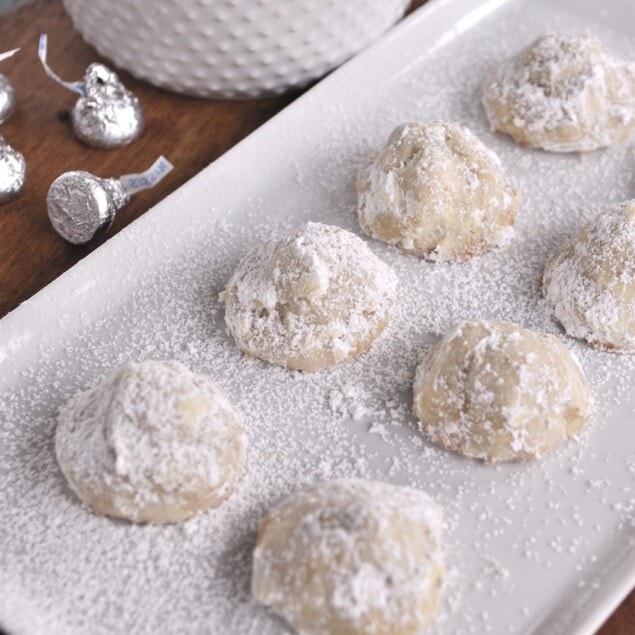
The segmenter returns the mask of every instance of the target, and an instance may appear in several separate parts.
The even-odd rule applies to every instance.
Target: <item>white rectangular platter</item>
[[[433,0],[371,47],[338,70],[144,216],[0,322],[0,625],[10,633],[181,633],[258,634],[289,632],[284,624],[249,598],[250,558],[258,520],[273,503],[306,484],[340,476],[374,478],[424,489],[445,507],[448,582],[433,633],[592,633],[635,584],[634,482],[635,478],[635,358],[596,352],[564,336],[548,316],[539,293],[538,278],[547,254],[604,205],[635,196],[632,144],[584,155],[556,155],[524,149],[489,131],[480,100],[480,84],[494,65],[548,29],[590,30],[617,52],[635,58],[633,0],[488,0]],[[400,278],[400,314],[368,355],[329,371],[307,376],[243,358],[226,332],[218,294],[246,249],[274,233],[289,230],[310,219],[336,224],[356,232],[354,179],[359,168],[395,126],[406,120],[457,119],[497,152],[523,195],[516,242],[507,250],[453,266],[419,261],[369,239],[370,248],[394,267]],[[128,359],[175,358],[216,378],[245,413],[250,444],[247,473],[235,495],[222,506],[177,526],[139,526],[94,516],[68,491],[54,458],[52,442],[56,414],[62,402]],[[412,376],[422,353],[459,318],[499,318],[558,334],[579,356],[599,401],[595,420],[581,436],[537,463],[493,467],[469,461],[431,446],[421,436],[410,413]]]

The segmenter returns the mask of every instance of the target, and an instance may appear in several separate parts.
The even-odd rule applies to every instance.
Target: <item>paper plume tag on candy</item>
[[[11,57],[17,53],[20,49],[21,48],[16,48],[9,51],[0,54],[0,62]]]
[[[40,35],[38,50],[38,56],[47,75],[57,83],[68,90],[75,92],[83,96],[86,96],[86,90],[85,83],[80,81],[72,82],[68,82],[61,79],[49,66],[47,62],[47,54],[48,40],[46,32]]]
[[[160,181],[173,169],[173,165],[164,157],[160,156],[149,169],[142,173],[138,174],[133,174],[121,176],[120,180],[125,190],[130,196],[140,191],[154,187]]]

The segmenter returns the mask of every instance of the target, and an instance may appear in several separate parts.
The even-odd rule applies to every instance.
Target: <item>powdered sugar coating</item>
[[[513,239],[515,219],[520,197],[505,175],[499,158],[466,128],[456,123],[433,122],[429,123],[406,123],[396,128],[379,154],[362,169],[357,180],[358,216],[361,228],[369,235],[395,245],[405,252],[435,260],[461,261],[483,252],[506,245]]]
[[[316,635],[414,635],[433,618],[444,570],[441,548],[442,522],[441,509],[428,495],[418,490],[375,481],[341,479],[324,483],[295,494],[269,512],[261,523],[254,555],[252,585],[254,596],[280,613],[301,633]]]
[[[601,212],[553,254],[546,265],[543,278],[543,290],[549,310],[571,336],[587,340],[593,347],[618,352],[635,352],[635,198],[613,206]]]
[[[215,383],[206,376],[193,373],[177,361],[126,363],[95,386],[72,397],[61,410],[55,437],[55,450],[59,464],[74,492],[97,513],[143,522],[176,522],[190,517],[199,511],[218,505],[230,495],[244,468],[246,438],[241,415]]]
[[[391,315],[396,297],[397,278],[393,271],[367,248],[364,242],[353,234],[338,227],[310,222],[301,229],[286,237],[271,240],[254,248],[241,262],[222,295],[226,305],[226,322],[240,349],[249,354],[292,369],[314,371],[333,365],[365,352],[384,329]]]
[[[593,400],[581,367],[571,352],[553,335],[534,332],[505,322],[483,321],[479,322],[462,322],[454,325],[443,339],[431,348],[417,369],[414,384],[414,414],[419,418],[422,430],[433,442],[471,458],[477,458],[490,462],[527,460],[541,457],[558,444],[578,431],[590,418]]]
[[[635,129],[635,63],[624,60],[603,49],[599,40],[590,34],[566,34],[549,32],[543,35],[515,57],[501,64],[484,84],[484,104],[493,131],[499,131],[508,134],[521,144],[557,152],[588,151],[621,142],[627,139]]]

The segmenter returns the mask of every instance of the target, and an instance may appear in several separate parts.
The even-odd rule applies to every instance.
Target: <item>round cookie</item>
[[[126,363],[91,389],[76,394],[60,411],[55,439],[55,449],[58,462],[71,487],[81,500],[97,513],[139,522],[161,523],[182,521],[205,509],[219,505],[230,495],[244,470],[246,438],[241,415],[217,385],[208,377],[193,373],[177,361],[147,361],[139,363]]]
[[[396,300],[397,278],[393,271],[375,255],[359,237],[338,227],[310,222],[301,229],[283,238],[271,240],[251,250],[240,263],[221,296],[226,306],[226,322],[239,348],[249,355],[295,370],[316,371],[364,353],[385,328],[391,316]]]
[[[635,199],[612,206],[585,225],[578,234],[569,240],[554,253],[546,264],[543,276],[543,292],[550,311],[563,326],[569,335],[586,340],[593,346],[600,349],[626,353],[635,353]]]
[[[570,351],[554,336],[529,330],[504,322],[482,321],[478,322],[464,322],[454,325],[443,339],[431,348],[417,369],[414,384],[414,414],[420,421],[421,429],[432,442],[470,458],[482,459],[487,462],[522,461],[541,457],[576,432],[590,419],[593,403],[589,387],[579,364]]]
[[[588,151],[622,142],[635,130],[635,63],[624,60],[604,50],[599,40],[589,34],[573,35],[547,32],[513,58],[502,63],[485,82],[483,100],[492,130],[506,133],[520,144],[556,152]]]
[[[258,601],[271,606],[301,633],[315,635],[416,635],[435,615],[438,591],[444,575],[441,549],[442,515],[439,506],[422,491],[374,481],[343,479],[324,483],[294,495],[270,511],[261,523],[253,563],[252,592]]]
[[[406,253],[439,261],[463,261],[489,250],[504,246],[513,239],[516,213],[521,198],[505,175],[499,158],[468,130],[456,123],[434,122],[430,123],[407,123],[396,128],[377,157],[361,170],[356,185],[358,196],[358,217],[361,228],[370,236],[394,245]]]

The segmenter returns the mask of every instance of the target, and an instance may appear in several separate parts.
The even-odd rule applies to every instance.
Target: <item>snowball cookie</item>
[[[246,439],[241,414],[229,401],[221,389],[208,377],[193,373],[177,361],[146,361],[141,363],[126,363],[94,387],[74,396],[61,410],[56,431],[55,448],[58,462],[71,487],[79,497],[97,513],[142,522],[158,523],[182,521],[202,510],[219,505],[231,494],[244,468]]]
[[[226,305],[226,322],[239,348],[247,354],[296,370],[316,371],[362,354],[382,332],[390,319],[396,299],[397,278],[390,267],[377,258],[360,238],[338,227],[311,222],[293,234],[267,242],[251,250],[239,265],[221,296]]]
[[[414,384],[414,414],[420,421],[423,432],[436,444],[469,457],[491,462],[506,461],[522,461],[540,457],[581,428],[590,418],[592,406],[590,389],[579,364],[570,351],[554,336],[524,329],[510,323],[482,321],[456,323],[442,340],[431,348],[426,357],[417,369]]]
[[[550,310],[569,335],[584,339],[596,348],[618,352],[635,352],[635,199],[611,207],[584,226],[577,236],[566,242],[547,262],[543,277],[543,292]]]
[[[557,33],[547,33],[513,58],[500,65],[484,84],[484,104],[492,129],[508,134],[520,144],[556,152],[588,151],[625,141],[635,129],[635,63],[623,60],[604,50],[599,40],[590,35],[568,35]]]
[[[514,236],[513,227],[520,197],[505,175],[499,158],[468,130],[456,123],[405,123],[394,130],[380,154],[361,171],[357,181],[359,223],[364,232],[373,237],[390,243],[407,253],[439,261],[463,261],[488,250],[506,245]]]
[[[260,525],[253,563],[252,592],[259,601],[271,606],[301,633],[315,635],[396,635],[417,634],[435,615],[438,591],[444,574],[441,550],[442,516],[439,506],[422,491],[374,481],[343,479],[325,483],[296,494],[269,512]]]

